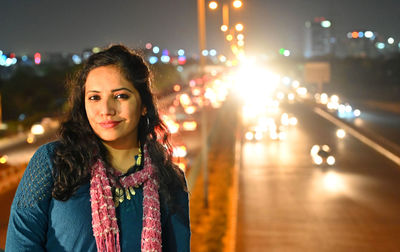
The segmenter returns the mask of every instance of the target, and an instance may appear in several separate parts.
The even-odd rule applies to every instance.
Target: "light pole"
[[[208,209],[208,144],[207,137],[208,139],[207,128],[207,113],[205,104],[204,103],[202,110],[201,120],[202,128],[201,132],[202,136],[201,168],[203,172],[204,188],[204,207]],[[203,75],[206,62],[206,59],[202,52],[206,49],[206,13],[205,0],[197,0],[198,22],[198,39],[200,55],[199,58],[199,72]],[[222,10],[223,20],[223,25],[221,26],[229,27],[229,5],[226,1],[222,0],[223,4]],[[241,8],[242,4],[241,0],[234,0],[233,3],[234,8]],[[209,6],[214,9],[216,9],[218,5],[214,0],[214,7]]]
[[[200,63],[200,72],[204,71],[206,57],[201,53],[206,49],[206,29],[205,10],[205,0],[197,0],[198,20],[198,39],[200,54],[200,59],[199,57]]]
[[[203,182],[204,192],[204,207],[208,209],[208,152],[207,129],[207,118],[205,106],[203,104],[201,119],[202,123],[201,124],[202,143],[201,160],[201,167],[203,172],[203,176],[204,184]],[[197,0],[198,18],[198,39],[200,54],[200,62],[199,71],[202,75],[204,73],[205,63],[206,63],[206,59],[202,52],[206,49],[206,33],[205,26],[206,28],[205,11],[205,0]]]

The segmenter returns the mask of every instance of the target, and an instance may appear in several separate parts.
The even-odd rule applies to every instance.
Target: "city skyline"
[[[2,3],[3,12],[0,18],[0,28],[2,35],[0,42],[0,50],[22,54],[31,54],[37,51],[44,52],[78,52],[94,46],[105,46],[111,43],[123,43],[135,48],[144,47],[147,41],[173,52],[183,48],[189,54],[198,54],[197,31],[197,1],[177,0],[167,2],[158,0],[146,1],[120,1],[110,4],[103,0],[97,1],[83,1],[56,2],[44,0],[32,1],[22,0]],[[345,36],[347,32],[357,29],[371,30],[378,33],[384,38],[392,36],[398,44],[400,37],[400,30],[395,27],[400,20],[397,11],[400,7],[400,2],[395,0],[367,1],[355,0],[348,2],[342,1],[320,0],[299,1],[289,0],[284,3],[274,0],[265,1],[259,0],[246,0],[241,10],[230,10],[230,23],[242,22],[245,26],[245,49],[250,53],[270,53],[278,51],[280,47],[289,48],[295,55],[302,56],[304,47],[304,23],[316,17],[323,16],[332,21],[334,34],[339,37]],[[223,35],[219,28],[221,22],[221,9],[214,11],[207,10],[207,49],[214,48],[218,51],[226,50]]]

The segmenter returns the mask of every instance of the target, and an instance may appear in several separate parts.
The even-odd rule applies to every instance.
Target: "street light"
[[[214,10],[217,9],[218,5],[219,4],[215,1],[213,1],[209,2],[209,5],[208,5],[210,9]]]
[[[228,26],[224,24],[224,25],[221,26],[221,31],[226,32],[228,30]]]
[[[235,25],[236,32],[237,31],[239,32],[243,31],[244,27],[241,23],[239,23]]]
[[[234,8],[238,8],[242,7],[243,4],[242,1],[238,0],[236,0],[233,2],[233,6]]]

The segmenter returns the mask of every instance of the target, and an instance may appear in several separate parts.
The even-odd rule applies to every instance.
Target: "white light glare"
[[[290,50],[286,50],[288,49],[284,50],[283,54],[285,57],[289,57],[291,53]]]
[[[361,115],[361,111],[359,109],[355,109],[353,113],[355,117],[359,117]]]
[[[249,141],[253,140],[254,135],[253,134],[252,132],[248,132],[245,134],[245,138]]]
[[[220,61],[222,62],[226,62],[226,57],[223,55],[222,54],[219,58]]]
[[[298,121],[296,117],[291,117],[289,120],[289,124],[293,126],[297,125]]]
[[[217,55],[217,51],[215,49],[211,49],[209,52],[210,56],[216,56]]]
[[[31,128],[31,133],[35,135],[40,135],[44,133],[44,129],[42,125],[40,124],[34,124]]]
[[[239,69],[235,77],[235,92],[248,104],[252,104],[260,109],[265,107],[265,103],[266,103],[270,100],[265,98],[267,98],[272,96],[279,83],[279,76],[270,72],[264,68],[256,66],[256,65],[249,62]]]
[[[332,102],[337,103],[339,102],[339,97],[336,95],[332,95],[330,99]]]
[[[337,137],[341,139],[343,139],[346,135],[346,134],[345,130],[341,129],[338,129],[336,132]]]
[[[321,148],[317,145],[314,145],[311,149],[310,154],[314,156],[315,155],[317,154],[320,149]]]
[[[279,140],[284,140],[288,137],[287,136],[286,132],[279,132],[278,136]]]
[[[291,79],[288,77],[286,76],[282,78],[282,80],[283,84],[288,85],[290,84]]]
[[[158,59],[156,56],[151,56],[149,59],[149,63],[152,64],[153,64],[157,63]]]
[[[389,37],[387,41],[388,41],[388,43],[392,45],[394,42],[394,38],[393,37]]]
[[[153,49],[153,53],[157,54],[158,52],[159,54],[160,48],[158,46],[154,46]]]
[[[328,95],[326,93],[322,93],[320,96],[320,102],[323,104],[327,104],[328,102]]]
[[[181,56],[182,56],[186,53],[185,52],[183,49],[179,49],[178,51],[178,55]]]
[[[255,139],[259,141],[260,140],[261,140],[263,136],[261,132],[256,132],[254,138],[255,136]]]
[[[366,38],[372,38],[373,36],[374,35],[372,31],[366,31],[364,35]]]
[[[340,176],[337,174],[333,172],[329,172],[324,176],[323,183],[325,190],[332,192],[336,192],[340,191],[344,189],[344,185],[342,180]]]
[[[321,26],[324,28],[327,28],[331,27],[331,22],[329,20],[325,20],[321,22]]]
[[[335,158],[333,156],[329,156],[327,159],[328,166],[329,165],[334,165],[335,163]]]
[[[280,100],[284,99],[284,95],[285,96],[283,92],[279,91],[281,92],[278,92],[276,96],[278,100]]]
[[[307,92],[307,89],[304,87],[299,87],[298,89],[297,87],[296,93],[297,91],[298,95],[302,96],[306,96]]]
[[[174,147],[173,150],[173,156],[176,157],[185,157],[187,155],[187,151],[185,146],[176,146],[178,147]]]
[[[330,147],[329,146],[325,144],[325,145],[322,146],[322,150],[326,152],[329,152],[330,151]]]
[[[170,57],[168,55],[165,55],[161,56],[161,61],[164,63],[168,63],[170,61]]]
[[[313,160],[315,164],[320,165],[322,164],[323,160],[320,156],[315,156]]]
[[[376,47],[381,50],[385,48],[385,44],[381,42],[377,42],[379,43],[376,43]]]

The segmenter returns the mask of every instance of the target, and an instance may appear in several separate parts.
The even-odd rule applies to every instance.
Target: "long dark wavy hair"
[[[187,191],[186,185],[183,174],[179,168],[172,163],[172,148],[168,141],[169,133],[165,125],[160,118],[151,88],[151,73],[143,58],[123,45],[114,45],[106,49],[90,56],[87,61],[69,82],[70,95],[69,100],[70,105],[66,120],[61,125],[59,132],[60,143],[56,146],[53,171],[54,183],[52,195],[55,199],[66,201],[75,193],[80,186],[90,181],[90,168],[97,159],[101,158],[108,166],[111,162],[109,154],[99,137],[95,134],[90,125],[85,110],[85,82],[90,71],[100,66],[116,66],[127,80],[131,82],[140,95],[143,106],[147,108],[147,114],[140,117],[138,128],[138,139],[141,144],[146,144],[149,154],[154,165],[160,182],[160,193],[169,205],[174,207],[174,192],[181,190]]]

